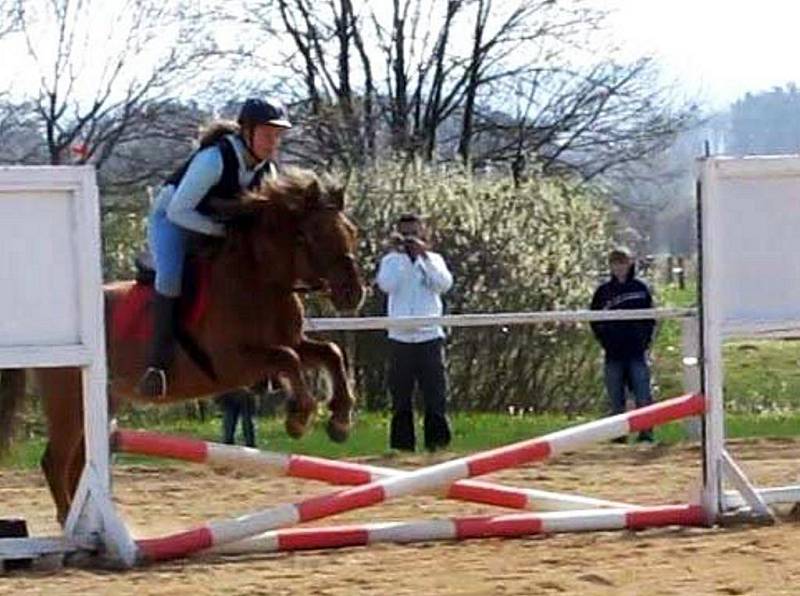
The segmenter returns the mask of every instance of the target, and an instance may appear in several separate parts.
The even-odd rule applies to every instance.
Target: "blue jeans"
[[[613,415],[624,413],[626,409],[625,390],[627,386],[634,396],[637,409],[652,404],[652,397],[650,383],[650,372],[644,354],[624,359],[613,360],[606,358],[605,365],[605,383]]]
[[[186,242],[187,234],[186,230],[170,221],[163,210],[155,210],[150,214],[148,230],[148,241],[151,253],[153,257],[156,272],[155,283],[155,288],[158,293],[170,297],[177,297],[181,295],[181,288],[186,252]]]

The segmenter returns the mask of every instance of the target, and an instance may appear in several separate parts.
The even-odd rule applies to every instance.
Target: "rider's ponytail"
[[[240,128],[236,122],[228,120],[216,120],[201,129],[198,140],[199,148],[202,149],[214,145],[224,136],[230,134],[239,134]]]

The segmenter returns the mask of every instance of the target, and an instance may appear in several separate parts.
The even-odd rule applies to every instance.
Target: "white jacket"
[[[427,251],[427,257],[420,256],[413,262],[405,252],[391,252],[382,258],[377,276],[377,283],[381,290],[388,295],[388,317],[421,316],[440,316],[442,312],[442,303],[440,295],[448,291],[452,285],[453,278],[442,257],[438,253]],[[388,338],[407,343],[418,343],[444,337],[444,332],[441,326],[433,325],[412,329],[389,329]]]

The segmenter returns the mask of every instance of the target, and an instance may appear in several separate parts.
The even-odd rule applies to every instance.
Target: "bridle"
[[[310,245],[307,232],[300,226],[297,231],[294,241],[295,251],[295,271],[296,269],[296,256],[298,252],[303,251],[306,256],[306,261],[311,269],[313,276],[311,279],[301,279],[299,283],[288,289],[291,292],[303,294],[312,293],[329,289],[329,284],[325,278],[325,272],[329,270],[335,264],[340,261],[345,265],[354,266],[357,261],[355,255],[351,252],[345,253],[332,259],[326,257],[314,259],[312,254],[307,247]]]

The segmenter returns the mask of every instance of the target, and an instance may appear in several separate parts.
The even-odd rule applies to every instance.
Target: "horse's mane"
[[[269,266],[272,271],[283,271],[281,260],[288,257],[293,264],[292,251],[296,250],[298,229],[306,218],[321,211],[338,212],[342,211],[344,187],[330,176],[318,176],[314,171],[295,167],[286,169],[276,178],[263,181],[259,188],[251,190],[244,194],[241,200],[233,203],[223,202],[230,206],[232,215],[223,251],[227,257],[237,262],[237,270],[242,271],[242,265],[258,263],[259,259],[256,255],[265,248],[276,252],[275,261]],[[345,227],[353,227],[348,222],[344,222]]]
[[[287,211],[298,212],[305,211],[309,205],[316,204],[321,207],[335,207],[322,202],[332,193],[343,193],[343,185],[329,175],[319,176],[312,170],[296,167],[288,167],[277,178],[264,180],[259,188],[248,192],[244,198],[245,202],[249,201],[268,202],[278,207],[284,207]]]

